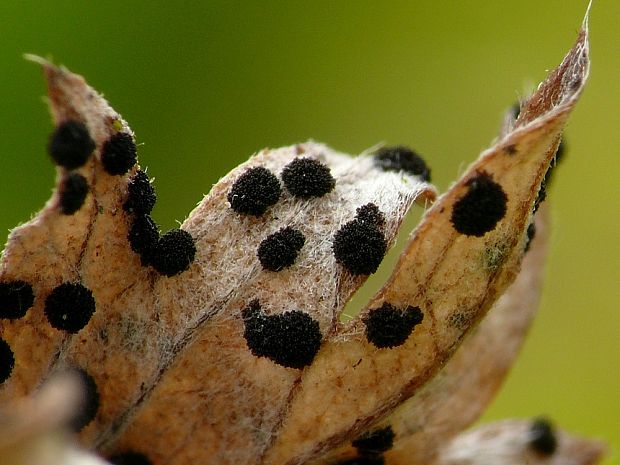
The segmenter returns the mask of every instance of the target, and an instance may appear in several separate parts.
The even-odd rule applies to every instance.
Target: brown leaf
[[[394,445],[385,455],[386,464],[427,464],[433,461],[443,445],[457,434],[477,420],[495,394],[517,355],[535,314],[541,294],[547,245],[548,227],[548,206],[543,204],[536,214],[536,235],[523,261],[522,268],[516,279],[481,322],[463,342],[454,355],[434,378],[409,399],[396,408],[390,415],[369,427],[369,433],[387,429],[394,434]],[[349,444],[321,458],[321,463],[331,463],[356,457],[358,453],[356,448]]]
[[[517,120],[515,129],[482,154],[467,170],[458,182],[433,205],[414,232],[389,281],[364,310],[358,319],[339,328],[333,338],[324,344],[314,364],[306,370],[292,397],[288,415],[271,449],[266,453],[265,464],[301,463],[315,457],[348,439],[354,438],[400,403],[409,398],[445,364],[469,330],[473,328],[516,276],[523,254],[527,228],[531,221],[535,201],[543,179],[555,155],[562,129],[581,93],[589,70],[587,30],[584,26],[569,54],[524,106],[525,114]],[[403,312],[419,307],[424,317],[408,339],[389,348],[378,346],[371,336],[375,327],[386,320],[375,322],[370,318],[386,305]]]
[[[81,77],[38,58],[47,78],[51,109],[56,126],[48,150],[58,166],[56,188],[51,200],[35,218],[12,231],[0,264],[0,290],[6,305],[0,319],[0,348],[3,356],[0,403],[7,410],[56,372],[73,366],[85,381],[87,402],[72,422],[82,442],[107,456],[128,454],[156,465],[205,463],[288,464],[307,462],[358,437],[404,402],[402,413],[412,406],[406,401],[422,388],[463,402],[471,390],[453,391],[450,383],[427,384],[517,275],[539,188],[556,150],[563,125],[581,93],[588,73],[587,31],[585,27],[567,58],[522,108],[521,114],[505,133],[428,212],[410,240],[390,280],[356,320],[341,325],[339,315],[350,296],[378,266],[413,201],[423,204],[436,198],[423,161],[404,148],[387,148],[354,158],[313,142],[274,150],[265,149],[222,179],[180,227],[163,235],[149,216],[155,197],[148,177],[136,163],[136,147],[131,129]],[[483,400],[444,432],[446,439],[477,415]],[[496,384],[514,355],[508,350],[505,359],[491,360]],[[394,412],[403,436],[408,436],[406,415]],[[470,351],[464,351],[463,367],[470,363]],[[462,370],[459,359],[446,369]],[[440,446],[429,444],[429,457]]]

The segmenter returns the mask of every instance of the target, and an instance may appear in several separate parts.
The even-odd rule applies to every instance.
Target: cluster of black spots
[[[524,253],[529,251],[532,242],[536,234],[536,227],[534,222],[533,222],[531,223],[530,223],[526,231],[526,240],[524,249]]]
[[[126,452],[118,454],[112,456],[107,459],[111,464],[116,465],[152,465],[152,463],[147,456],[142,453],[136,452]]]
[[[470,236],[480,237],[494,229],[496,225],[505,215],[507,208],[507,196],[501,186],[497,183],[486,173],[482,172],[471,178],[467,184],[469,188],[467,193],[454,203],[452,212],[451,221],[454,228],[457,232]]]
[[[356,209],[356,218],[358,221],[366,223],[378,227],[382,227],[385,223],[385,216],[374,203],[368,203]]]
[[[196,248],[194,239],[187,231],[180,229],[172,229],[160,237],[158,226],[149,215],[135,215],[128,234],[128,241],[132,250],[140,256],[142,266],[151,266],[161,274],[171,277],[187,270],[195,258]]]
[[[0,338],[0,384],[4,383],[11,375],[14,367],[15,361],[14,355],[12,350],[8,344],[4,339]]]
[[[367,340],[378,348],[391,348],[399,346],[403,344],[411,334],[415,327],[423,321],[423,314],[419,307],[409,306],[402,310],[395,307],[388,303],[384,303],[381,307],[371,310],[363,320],[366,326],[366,334]]]
[[[61,182],[59,188],[59,207],[62,214],[67,215],[72,215],[82,207],[88,193],[89,188],[86,178],[79,173],[71,172],[66,175]]]
[[[135,164],[137,160],[137,150],[132,135],[127,133],[119,132],[110,137],[103,146],[101,154],[101,161],[106,172],[111,175],[122,175],[128,172]]]
[[[337,462],[336,465],[385,465],[385,458],[381,455],[376,456],[362,456],[349,459]]]
[[[322,337],[318,323],[305,313],[295,310],[280,314],[268,316],[263,314],[258,300],[254,300],[242,312],[244,323],[244,338],[252,354],[258,357],[266,357],[284,367],[300,369],[311,364],[320,347]]]
[[[149,215],[138,215],[133,220],[128,235],[128,239],[131,249],[140,256],[142,265],[147,266],[150,264],[152,256],[157,246],[159,238],[159,228]]]
[[[150,263],[153,268],[161,274],[171,277],[187,270],[195,258],[196,250],[194,239],[187,231],[180,229],[172,229],[165,234],[158,240],[155,248],[152,252],[150,258]]]
[[[83,399],[78,411],[69,422],[69,426],[73,432],[78,432],[90,423],[95,417],[99,408],[100,398],[97,386],[92,376],[87,373],[83,368],[75,368],[73,370],[79,378],[82,384]]]
[[[393,146],[389,147],[383,147],[376,152],[374,158],[376,166],[386,171],[403,171],[411,175],[417,176],[426,182],[430,182],[430,170],[422,157],[418,154],[409,148],[404,146]]]
[[[305,237],[300,231],[289,227],[281,229],[265,238],[260,244],[257,251],[257,255],[263,268],[267,270],[276,272],[281,270],[294,264],[299,252],[305,243]]]
[[[321,197],[332,191],[335,186],[335,180],[332,175],[329,167],[315,159],[305,158],[297,158],[285,166],[281,174],[282,180],[287,190],[294,196],[304,199],[309,199],[313,197]]]
[[[529,446],[538,453],[545,456],[549,456],[555,453],[558,445],[557,438],[551,424],[545,419],[535,419],[530,428]]]
[[[49,141],[48,148],[49,153],[55,164],[70,170],[78,168],[84,165],[95,148],[95,143],[92,139],[87,128],[83,123],[73,120],[69,120],[58,125],[52,134]]]
[[[139,169],[130,180],[128,184],[128,196],[123,206],[124,210],[130,213],[135,213],[141,215],[147,215],[151,213],[156,201],[156,196],[154,188],[149,179],[147,174],[143,171]]]
[[[244,172],[233,184],[227,195],[227,199],[234,211],[240,214],[258,216],[264,214],[267,209],[279,200],[281,193],[281,188],[280,183],[275,175],[268,170],[262,167],[253,167]]]
[[[46,299],[44,312],[51,326],[57,329],[66,331],[70,333],[75,333],[82,329],[89,321],[96,309],[95,301],[90,290],[79,283],[72,283],[66,282],[53,289]]]
[[[365,456],[370,456],[379,455],[391,449],[393,446],[395,434],[391,426],[387,426],[387,427],[368,432],[352,442],[353,447],[357,449],[360,455]]]
[[[334,237],[332,248],[336,261],[346,268],[352,275],[367,275],[375,272],[383,259],[387,250],[387,241],[379,226],[383,223],[382,213],[371,203],[357,209],[357,215],[355,219],[344,224],[336,233]]]
[[[17,319],[22,318],[33,304],[34,300],[34,293],[30,284],[21,280],[16,280],[12,281],[0,282],[0,318],[11,319]]]

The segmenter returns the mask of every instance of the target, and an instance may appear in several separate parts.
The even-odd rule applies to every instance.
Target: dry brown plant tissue
[[[574,45],[558,68],[506,119],[495,143],[439,198],[426,165],[416,153],[404,147],[385,147],[353,157],[312,141],[278,149],[264,149],[220,180],[180,227],[162,234],[149,214],[155,201],[154,185],[138,165],[134,134],[128,125],[82,77],[33,56],[44,70],[55,128],[48,149],[57,167],[56,187],[50,200],[34,218],[10,231],[0,268],[0,462],[18,465],[111,463],[122,465],[253,464],[276,465],[325,464],[355,465],[455,464],[593,464],[603,456],[603,445],[555,429],[545,420],[507,420],[466,431],[490,402],[515,358],[535,313],[541,291],[549,217],[543,195],[566,121],[582,93],[589,71],[587,15]],[[395,238],[405,214],[415,204],[428,209],[411,236],[390,278],[355,319],[342,323],[339,316],[350,297],[377,268]]]

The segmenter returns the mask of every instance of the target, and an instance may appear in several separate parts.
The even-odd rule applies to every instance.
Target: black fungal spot
[[[18,319],[24,316],[29,308],[33,305],[34,299],[32,287],[29,283],[21,280],[0,282],[0,318],[11,319]]]
[[[319,324],[305,313],[295,310],[280,314],[267,316],[262,313],[259,302],[255,299],[242,312],[245,327],[244,338],[252,354],[258,357],[265,357],[282,366],[290,368],[302,368],[311,364],[320,347],[321,339]]]
[[[89,190],[88,184],[86,178],[78,173],[73,172],[66,175],[62,181],[59,188],[59,198],[60,196],[59,208],[62,214],[67,215],[72,215],[82,207]]]
[[[417,176],[426,182],[430,182],[430,170],[421,156],[409,148],[404,146],[393,146],[391,147],[384,147],[378,150],[375,155],[375,165],[385,171],[403,171],[411,175]]]
[[[180,229],[174,229],[169,231],[160,238],[150,260],[150,264],[160,273],[169,277],[176,275],[188,269],[195,257],[196,251],[195,243],[193,238],[187,231]]]
[[[385,461],[384,457],[380,455],[375,456],[367,456],[357,457],[341,461],[336,463],[336,465],[384,465]]]
[[[266,209],[275,204],[281,196],[281,189],[280,184],[276,176],[268,170],[262,167],[255,167],[249,169],[245,172],[235,181],[227,195],[227,199],[234,211],[240,214],[259,216],[265,213]]]
[[[371,219],[367,213],[363,213],[355,219],[343,225],[335,234],[332,247],[336,261],[342,265],[351,273],[355,275],[367,275],[375,272],[379,266],[387,250],[387,242],[384,234]]]
[[[48,320],[52,327],[72,333],[76,333],[88,323],[96,308],[94,299],[91,291],[79,283],[63,283],[52,290],[46,299],[44,312]]]
[[[80,368],[75,368],[74,371],[79,377],[82,383],[83,393],[83,398],[79,410],[73,418],[69,422],[69,426],[73,432],[78,432],[90,423],[95,417],[99,408],[100,398],[96,383],[92,377],[84,370]]]
[[[529,443],[531,448],[539,454],[547,456],[553,455],[557,448],[557,439],[552,426],[546,419],[535,419],[530,428],[530,439]]]
[[[68,120],[58,126],[51,135],[48,146],[49,153],[55,164],[70,170],[78,168],[84,165],[95,148],[95,143],[90,136],[88,129],[83,123],[72,120]]]
[[[497,223],[504,217],[507,207],[507,197],[501,186],[492,180],[490,176],[483,172],[470,179],[467,184],[469,188],[468,192],[454,203],[451,219],[452,224],[457,232],[470,236],[480,237],[494,229]]]
[[[15,361],[14,355],[12,350],[8,344],[4,339],[0,338],[0,384],[4,383],[11,375],[14,367]]]
[[[387,427],[369,432],[360,437],[352,442],[353,447],[355,447],[362,456],[369,456],[382,454],[392,448],[395,434],[391,426],[387,426]]]
[[[294,264],[298,254],[305,242],[305,237],[300,231],[290,227],[286,227],[273,234],[270,235],[261,242],[257,251],[257,255],[261,264],[264,269],[272,271],[279,271]]]
[[[526,231],[526,241],[524,249],[524,253],[529,251],[531,244],[531,243],[535,236],[536,232],[536,227],[534,222],[531,222]]]
[[[154,188],[150,182],[147,174],[140,169],[131,179],[128,184],[128,196],[123,206],[124,210],[131,213],[146,215],[150,214],[156,202],[156,196]]]
[[[385,216],[374,203],[368,203],[356,209],[356,218],[358,221],[362,222],[379,227],[383,226],[385,223]]]
[[[388,303],[384,303],[381,307],[371,310],[363,320],[366,326],[366,334],[367,340],[379,348],[390,348],[402,345],[407,339],[413,331],[415,326],[421,323],[423,319],[423,314],[419,307],[409,306],[403,310],[398,309]]]
[[[159,238],[159,230],[157,225],[150,216],[146,215],[135,216],[128,234],[128,239],[131,249],[139,255],[143,266],[149,265],[152,257],[157,246]]]
[[[121,132],[113,135],[105,143],[102,149],[101,157],[101,161],[106,172],[111,175],[122,175],[128,172],[135,164],[137,160],[137,150],[133,138],[130,134]]]
[[[112,456],[107,459],[111,464],[116,465],[152,465],[151,461],[144,454],[137,452],[124,452],[126,453],[117,454]]]
[[[335,181],[329,168],[324,164],[312,158],[296,158],[285,167],[281,174],[283,182],[288,191],[293,195],[304,199],[308,199],[314,197],[320,197],[332,191],[335,186]]]

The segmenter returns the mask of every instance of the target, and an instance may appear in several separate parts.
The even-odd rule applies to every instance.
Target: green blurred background
[[[285,145],[312,138],[353,154],[379,142],[411,145],[431,164],[434,183],[443,191],[494,137],[503,111],[558,64],[574,41],[587,1],[545,0],[495,1],[248,1],[162,2],[130,0],[101,2],[4,0],[0,4],[0,123],[1,197],[0,230],[5,231],[28,218],[48,199],[55,174],[44,149],[52,125],[43,101],[44,83],[37,68],[20,57],[26,52],[47,56],[85,76],[130,123],[142,145],[139,159],[156,181],[159,200],[153,215],[165,230],[183,219],[216,180],[261,147]],[[618,243],[620,176],[617,160],[620,145],[618,24],[620,1],[600,0],[594,6],[591,20],[592,76],[566,132],[570,151],[551,191],[555,226],[542,309],[517,365],[484,419],[545,414],[570,430],[607,439],[615,449],[620,446],[620,315],[618,311],[620,248]],[[615,452],[607,464],[618,460]]]

